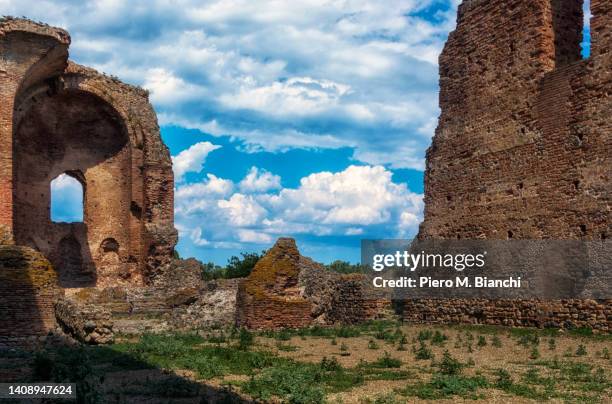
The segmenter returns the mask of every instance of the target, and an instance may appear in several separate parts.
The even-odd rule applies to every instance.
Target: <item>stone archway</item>
[[[96,259],[101,240],[109,237],[127,244],[129,240],[131,189],[131,147],[123,121],[117,112],[102,99],[85,91],[71,89],[54,91],[50,87],[47,92],[34,91],[17,106],[14,122],[13,175],[13,212],[15,243],[35,247],[48,257],[59,273],[61,287],[93,286],[97,284],[97,271],[100,264]],[[84,189],[83,222],[56,223],[51,220],[50,209],[51,192],[49,183],[60,174],[67,174],[80,182]],[[77,264],[81,266],[80,272],[75,269]]]

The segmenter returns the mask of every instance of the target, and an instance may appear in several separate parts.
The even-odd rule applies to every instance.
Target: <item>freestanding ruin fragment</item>
[[[173,224],[173,173],[169,151],[161,140],[157,120],[146,91],[126,84],[68,60],[69,34],[63,30],[21,19],[0,18],[0,244],[32,247],[50,260],[58,275],[60,288],[150,284],[159,270],[170,262],[177,236]],[[82,223],[54,223],[50,216],[50,183],[63,173],[77,180],[83,187],[84,214]],[[8,290],[2,289],[1,305],[13,298]],[[3,321],[0,328],[16,326]]]
[[[427,154],[425,202],[425,217],[419,233],[420,238],[567,239],[605,239],[611,235],[612,159],[612,105],[609,94],[612,87],[612,3],[608,0],[592,0],[591,34],[592,38],[591,55],[586,60],[581,58],[583,15],[581,0],[467,0],[459,7],[457,29],[451,33],[440,59],[440,99],[441,115],[435,136]]]
[[[612,159],[612,105],[609,94],[612,87],[612,3],[608,0],[591,0],[591,49],[589,58],[582,59],[583,5],[582,0],[466,0],[460,5],[456,30],[451,33],[440,58],[440,119],[432,144],[428,151],[425,181],[425,218],[420,228],[419,239],[566,239],[607,240],[611,235]],[[547,322],[557,325],[566,322],[605,329],[611,329],[611,302],[580,301],[547,303],[529,302],[434,302],[412,301],[406,308],[407,318],[423,321],[474,321],[520,325],[541,325]]]
[[[155,114],[148,100],[147,92],[68,61],[69,34],[63,30],[19,19],[0,20],[0,236],[2,242],[32,247],[45,255],[58,271],[61,286],[100,286],[124,283],[141,284],[149,282],[155,275],[156,268],[170,257],[176,238],[173,222],[173,175],[169,152],[161,140]],[[53,223],[50,217],[50,182],[63,173],[81,182],[84,192],[84,219],[82,223]]]

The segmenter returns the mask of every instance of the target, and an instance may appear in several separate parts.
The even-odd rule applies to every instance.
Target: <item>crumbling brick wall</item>
[[[236,322],[238,326],[257,329],[299,328],[312,325],[355,324],[376,318],[391,304],[389,300],[375,294],[366,277],[361,274],[343,275],[331,272],[309,258],[301,256],[293,239],[281,238],[277,242],[256,265],[251,275],[239,284],[236,305]]]
[[[0,244],[14,243],[31,247],[43,253],[52,263],[59,274],[60,285],[64,287],[105,286],[120,284],[137,285],[151,283],[161,268],[168,265],[177,238],[173,223],[173,177],[170,155],[160,136],[157,120],[146,91],[68,61],[70,37],[66,31],[21,19],[3,18],[0,22]],[[50,181],[64,173],[78,180],[84,188],[84,219],[82,223],[53,223],[50,217]]]
[[[470,0],[462,2],[458,12],[457,29],[452,32],[440,57],[440,100],[441,114],[437,130],[427,154],[425,181],[425,215],[418,238],[561,239],[605,240],[610,237],[612,226],[610,207],[612,191],[612,137],[610,116],[612,111],[609,95],[612,79],[610,43],[612,20],[612,2],[604,0],[593,0],[591,25],[592,43],[590,58],[583,60],[579,57],[583,23],[582,0]],[[608,319],[589,323],[603,329],[610,329]],[[430,302],[429,316],[433,316],[435,305],[444,306],[444,302]],[[480,303],[483,312],[496,302]],[[568,302],[568,307],[587,307],[582,304]],[[603,302],[604,306],[609,310],[610,302]],[[480,321],[472,316],[468,321]]]
[[[46,334],[56,327],[54,304],[63,295],[63,291],[58,285],[57,275],[48,260],[39,253],[27,247],[0,245],[0,345],[13,345],[24,339],[31,338]]]

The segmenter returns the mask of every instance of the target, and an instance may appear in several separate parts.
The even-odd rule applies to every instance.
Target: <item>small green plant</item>
[[[421,330],[418,335],[417,339],[422,342],[423,341],[429,340],[432,338],[433,334],[434,333],[430,330],[428,329],[426,330]]]
[[[585,345],[581,344],[580,343],[575,353],[577,357],[578,356],[585,356],[587,355],[587,351]]]
[[[494,335],[492,341],[492,346],[496,348],[500,348],[502,347],[502,343],[500,338],[496,335]]]
[[[421,341],[418,349],[416,349],[415,356],[416,360],[426,360],[433,359],[434,356],[431,350],[427,347],[423,341]]]
[[[510,373],[506,370],[501,368],[496,370],[496,377],[495,386],[503,390],[505,390],[509,389],[512,384],[512,379]]]
[[[437,329],[431,338],[431,343],[432,345],[443,346],[445,342],[448,338],[445,334],[442,333],[438,330]]]
[[[375,350],[379,349],[380,348],[378,344],[373,340],[371,338],[368,343],[368,349]]]
[[[564,352],[563,356],[566,357],[571,357],[573,356],[573,352],[572,352],[571,348],[568,347]]]
[[[350,352],[348,352],[349,348],[345,343],[342,343],[340,346],[340,351],[341,351],[340,355],[343,356],[350,356]]]
[[[556,350],[556,340],[554,338],[550,338],[548,341],[548,346],[549,350],[553,351]]]
[[[610,358],[610,352],[608,348],[606,347],[604,347],[602,351],[602,358],[605,359],[609,360]]]
[[[389,353],[385,352],[383,356],[378,359],[372,364],[374,367],[381,368],[400,368],[402,364],[401,360],[391,357]]]
[[[399,342],[399,344],[397,350],[400,351],[406,351],[406,345],[408,342],[408,341],[405,335],[403,335]]]
[[[324,356],[319,365],[322,370],[327,371],[341,371],[343,368],[335,357],[328,358]]]
[[[448,350],[445,350],[441,362],[437,365],[439,369],[441,374],[448,375],[458,375],[461,373],[464,366],[460,361],[456,359],[450,354]]]
[[[479,335],[477,343],[478,348],[479,347],[483,347],[487,345],[487,342],[485,336],[481,335]]]
[[[247,351],[252,346],[254,341],[254,337],[252,333],[250,332],[245,328],[241,328],[239,332],[238,343],[238,349],[243,351]]]
[[[537,347],[535,345],[531,350],[529,358],[533,360],[540,358],[540,353]]]

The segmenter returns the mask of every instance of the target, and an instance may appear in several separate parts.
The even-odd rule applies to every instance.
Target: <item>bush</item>
[[[392,358],[388,352],[385,352],[383,356],[373,363],[372,366],[379,368],[400,368],[402,364],[401,360],[400,360],[396,358]]]
[[[493,347],[497,348],[501,348],[502,347],[502,343],[500,338],[496,335],[495,335],[492,340],[492,343]]]
[[[433,337],[433,332],[430,330],[423,330],[419,332],[417,339],[422,342],[430,339]]]
[[[486,338],[484,336],[480,335],[478,338],[477,345],[479,347],[483,347],[487,345]]]
[[[426,360],[433,359],[434,355],[430,349],[426,347],[425,343],[421,340],[419,348],[416,350],[415,354],[415,358],[418,360]]]
[[[503,369],[499,368],[501,369],[497,369],[496,373],[497,379],[495,383],[495,386],[500,389],[505,390],[509,388],[512,384],[512,380],[510,374],[507,370]]]
[[[249,350],[249,348],[253,345],[254,339],[253,334],[246,329],[245,328],[241,328],[239,333],[239,337],[238,348],[239,349],[243,351]]]
[[[587,351],[585,346],[586,345],[580,344],[577,349],[575,353],[578,356],[585,356],[587,355]]]
[[[540,356],[540,354],[538,348],[534,346],[531,351],[530,354],[530,359],[534,360],[539,358]]]
[[[335,357],[329,358],[328,360],[328,358],[324,356],[319,365],[323,371],[339,371],[343,370],[343,368]]]
[[[225,267],[221,267],[213,263],[201,264],[202,274],[202,278],[206,280],[219,279],[227,279],[247,277],[252,271],[256,264],[267,251],[262,251],[262,254],[254,253],[240,253],[241,257],[236,256],[232,256]]]
[[[431,344],[434,345],[443,346],[448,337],[440,332],[437,329],[431,338]]]
[[[446,350],[443,355],[442,361],[438,365],[441,374],[448,375],[457,375],[461,373],[464,366],[461,362],[456,359],[452,357],[448,350]]]
[[[346,261],[337,260],[326,266],[326,268],[330,271],[344,274],[361,273],[366,273],[369,267],[358,264],[352,264]]]

